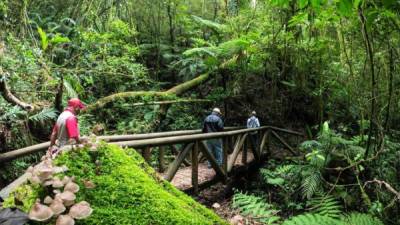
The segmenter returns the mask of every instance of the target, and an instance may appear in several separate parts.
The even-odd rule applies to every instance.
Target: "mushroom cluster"
[[[28,180],[33,184],[41,185],[47,189],[50,194],[43,199],[43,204],[41,204],[40,199],[37,200],[29,213],[29,218],[34,221],[45,222],[49,221],[51,218],[55,218],[56,225],[75,225],[75,219],[84,219],[91,215],[92,211],[93,211],[88,202],[84,201],[75,204],[76,194],[80,189],[79,185],[74,182],[76,178],[65,176],[61,179],[58,177],[52,176],[61,169],[53,166],[51,159],[46,159],[34,167],[28,168],[27,173],[29,178]],[[89,180],[83,180],[84,186],[89,189],[95,187],[94,183]],[[68,209],[69,207],[69,212],[63,215]]]

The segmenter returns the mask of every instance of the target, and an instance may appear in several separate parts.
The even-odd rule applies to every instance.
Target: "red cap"
[[[71,107],[75,107],[73,108],[79,107],[80,109],[84,109],[85,107],[85,105],[77,98],[73,98],[69,100],[68,101],[68,106]]]

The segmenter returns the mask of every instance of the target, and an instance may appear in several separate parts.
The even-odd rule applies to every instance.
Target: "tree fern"
[[[281,218],[275,215],[279,212],[277,210],[273,209],[273,205],[267,203],[263,198],[248,194],[238,192],[234,195],[233,202],[233,207],[239,209],[243,215],[248,216],[260,222],[271,225],[276,223]]]
[[[306,170],[303,174],[304,179],[301,186],[304,198],[311,199],[311,198],[315,193],[321,189],[321,184],[322,178],[321,174],[319,170],[309,171],[313,169],[309,169],[311,168],[310,166],[307,172]]]
[[[307,202],[308,207],[309,207],[312,213],[330,217],[331,218],[340,218],[342,213],[342,206],[341,206],[339,201],[329,194],[328,196],[318,196],[313,198]]]
[[[346,217],[346,225],[384,225],[384,223],[377,218],[376,218],[369,214],[357,213],[352,213]]]
[[[304,214],[297,216],[293,217],[290,219],[285,221],[282,225],[345,225],[338,220],[325,216],[319,214],[315,214],[307,213],[308,214]]]
[[[299,215],[291,218],[285,221],[282,225],[385,225],[380,220],[368,214],[357,213],[353,213],[347,216],[342,217],[338,219],[335,219],[328,216],[324,216],[320,214],[307,213],[305,214]]]
[[[55,119],[57,116],[57,110],[56,110],[53,108],[44,108],[43,110],[36,114],[29,117],[29,120],[35,122],[41,122],[50,119]]]
[[[204,19],[200,17],[192,15],[193,20],[195,21],[200,25],[204,27],[210,28],[211,29],[217,33],[222,33],[226,31],[227,29],[226,25],[220,24],[210,20]]]

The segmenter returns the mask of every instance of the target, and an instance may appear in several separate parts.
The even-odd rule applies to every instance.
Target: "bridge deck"
[[[191,188],[192,186],[191,180],[192,178],[192,168],[193,167],[189,166],[187,167],[183,167],[179,169],[171,182],[174,186],[181,190],[185,190]],[[207,161],[199,163],[198,172],[198,179],[199,185],[211,180],[216,176],[216,173],[214,169],[210,168],[208,168],[207,163]],[[237,158],[235,162],[235,166],[240,166],[244,165],[242,162],[242,153],[240,153]],[[249,151],[248,150],[247,157],[247,162],[250,162],[254,160],[254,155]],[[232,156],[228,156],[228,160],[230,157]]]

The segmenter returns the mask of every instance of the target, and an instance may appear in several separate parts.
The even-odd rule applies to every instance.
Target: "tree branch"
[[[14,105],[17,105],[26,110],[30,111],[34,109],[34,106],[30,104],[26,103],[22,101],[14,95],[13,95],[8,86],[6,82],[5,77],[1,68],[0,69],[0,91],[4,99],[8,102]]]

